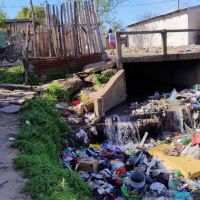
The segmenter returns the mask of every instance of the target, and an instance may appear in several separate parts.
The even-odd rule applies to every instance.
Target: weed
[[[88,93],[84,91],[81,91],[80,96],[80,98],[81,102],[85,104],[89,102],[90,101],[90,97]]]
[[[93,75],[94,79],[94,83],[95,85],[99,85],[106,84],[115,73],[115,70],[111,69],[107,69],[109,70],[106,70],[98,74],[95,74]]]
[[[69,96],[68,92],[67,92],[61,88],[58,84],[52,83],[54,84],[51,84],[49,85],[47,90],[47,94],[51,94],[49,95],[54,96],[58,99],[61,100],[69,100]]]
[[[6,69],[0,69],[0,82],[7,83],[17,84],[21,84],[23,83],[23,79],[24,67],[22,65],[18,65],[20,66],[13,67]]]
[[[51,87],[51,92],[42,96],[26,102],[22,110],[21,120],[22,122],[22,128],[20,132],[17,136],[13,146],[20,149],[21,153],[14,161],[16,168],[24,170],[24,174],[29,180],[25,188],[25,192],[27,192],[31,195],[33,199],[40,200],[74,200],[82,198],[87,200],[91,199],[91,191],[86,183],[74,172],[63,168],[59,162],[59,154],[62,148],[63,150],[62,142],[65,136],[72,137],[73,133],[69,126],[62,121],[59,113],[55,108],[55,104],[57,100],[55,93],[57,94],[57,87]],[[64,184],[60,183],[65,180]]]
[[[21,65],[13,67],[4,69],[0,69],[0,82],[6,83],[17,84],[23,84],[24,80],[23,78],[24,74],[24,66],[22,65]],[[66,71],[64,72],[57,72],[51,73],[47,75],[43,76],[44,75],[37,75],[33,73],[29,74],[29,84],[32,85],[39,85],[45,83],[46,83],[53,80],[65,78],[66,77],[66,73],[70,73]]]

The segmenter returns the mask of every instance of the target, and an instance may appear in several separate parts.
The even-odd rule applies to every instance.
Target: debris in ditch
[[[80,130],[77,134],[76,132],[76,137],[77,137],[79,141],[84,142],[86,144],[88,144],[88,135],[84,130],[80,129]]]
[[[90,144],[88,148],[83,148],[78,149],[66,148],[62,157],[64,166],[79,171],[81,177],[90,185],[93,190],[94,199],[148,199],[191,199],[196,190],[200,188],[199,178],[200,176],[200,144],[199,139],[200,117],[200,91],[196,89],[189,89],[179,92],[175,90],[167,94],[160,94],[157,92],[147,100],[143,102],[135,102],[130,104],[130,115],[124,116],[113,115],[105,119],[105,143],[101,145],[95,144]],[[95,117],[93,113],[84,112],[82,115],[73,114],[69,119],[70,123],[79,124],[86,123],[88,130],[78,131],[76,135],[84,144],[89,144],[90,138],[90,134],[99,135],[95,125],[92,123]],[[78,118],[81,119],[78,123]]]
[[[135,152],[127,149],[126,153],[122,151],[119,147],[112,147],[107,144],[104,144],[100,146],[90,145],[90,148],[84,148],[80,150],[70,148],[66,148],[62,157],[64,166],[79,171],[81,177],[90,185],[93,190],[93,195],[94,199],[102,199],[106,197],[110,199],[115,199],[119,198],[123,199],[127,197],[128,199],[142,197],[145,199],[149,199],[144,196],[148,196],[152,191],[156,198],[162,196],[168,199],[183,197],[187,198],[191,196],[187,181],[186,192],[185,189],[179,190],[183,184],[182,181],[182,177],[176,176],[170,178],[166,168],[160,162],[159,160],[151,156],[147,151],[134,149]]]

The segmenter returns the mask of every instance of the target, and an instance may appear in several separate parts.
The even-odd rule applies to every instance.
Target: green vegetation
[[[68,92],[67,92],[61,88],[58,84],[52,83],[54,84],[51,84],[48,86],[47,93],[48,94],[52,96],[57,98],[58,100],[62,100],[66,101],[69,100],[69,96]]]
[[[64,141],[66,137],[70,138],[73,137],[73,133],[66,123],[62,121],[60,114],[55,108],[55,104],[57,101],[56,95],[60,93],[60,89],[55,85],[50,87],[48,93],[35,99],[27,101],[22,110],[21,119],[22,127],[13,146],[20,149],[21,153],[14,161],[15,165],[17,169],[22,169],[26,178],[30,179],[25,188],[25,192],[27,192],[31,195],[33,199],[40,200],[71,200],[82,199],[87,200],[91,199],[91,191],[88,186],[79,176],[76,172],[68,169],[64,169],[59,162],[59,154],[64,147]]]
[[[24,69],[22,65],[21,65],[19,66],[18,66],[10,68],[5,69],[4,67],[4,69],[0,69],[0,82],[8,83],[17,84],[22,84],[23,82],[23,77]]]
[[[115,70],[111,69],[107,69],[109,70],[106,70],[98,74],[94,74],[94,83],[95,85],[99,85],[106,84],[115,73]]]
[[[89,102],[90,101],[90,97],[88,92],[84,91],[81,91],[80,96],[80,101],[85,104]]]
[[[34,6],[34,10],[35,16],[34,15],[36,22],[37,22],[41,24],[43,24],[45,21],[45,12],[44,7],[40,6]],[[32,12],[31,8],[26,7],[22,7],[20,11],[18,13],[16,17],[18,19],[31,19],[32,17]]]
[[[7,14],[4,8],[3,7],[3,2],[1,2],[0,5],[0,23],[1,23],[5,22],[7,18]]]
[[[6,83],[17,84],[23,84],[23,77],[24,69],[23,65],[19,65],[19,66],[8,68],[4,68],[0,69],[0,82]],[[50,81],[57,79],[60,79],[65,78],[67,72],[56,72],[54,73],[53,73],[43,76],[32,74],[30,74],[29,80],[29,84],[32,85],[37,85],[49,82]]]

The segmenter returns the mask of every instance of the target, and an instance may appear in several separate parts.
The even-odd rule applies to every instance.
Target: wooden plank
[[[84,26],[84,10],[83,5],[79,0],[78,4],[79,2],[79,11],[80,15],[79,13],[80,20],[79,18],[80,26],[81,42],[82,50],[82,54],[86,54],[88,53],[88,49],[86,49],[87,45],[86,38],[87,37],[85,32],[84,29],[83,24]]]
[[[68,55],[72,55],[73,53],[72,45],[72,41],[71,37],[72,39],[71,28],[72,28],[71,24],[70,11],[70,7],[69,2],[66,2],[66,14],[67,22],[66,26],[67,32],[67,47]]]
[[[77,54],[77,50],[76,47],[77,47],[76,43],[74,25],[74,21],[73,10],[73,6],[71,1],[70,0],[69,5],[70,17],[71,21],[72,33],[72,38],[71,36],[72,42],[72,46],[73,54],[76,55]]]
[[[99,43],[100,52],[103,53],[104,53],[103,41],[102,40],[100,28],[99,25],[100,27],[100,23],[97,12],[97,9],[93,0],[92,1],[92,6],[95,22],[97,34],[98,39]]]
[[[63,50],[63,56],[65,57],[67,54],[66,49],[65,34],[64,18],[64,12],[65,6],[64,8],[65,4],[62,4],[61,7],[61,13],[60,14],[61,18],[61,22],[62,36]]]
[[[86,11],[84,3],[82,1],[82,8],[83,22],[85,24],[82,24],[82,29],[84,30],[85,36],[85,41],[87,46],[86,47],[88,52],[87,52],[88,54],[92,53],[91,46],[91,42],[89,38],[89,29],[86,17]]]
[[[59,55],[62,56],[63,56],[63,49],[62,42],[61,29],[60,16],[58,6],[56,8],[56,13],[57,17],[56,15],[57,21],[57,27],[58,33],[59,47]]]
[[[59,43],[57,29],[57,21],[56,16],[55,5],[53,5],[52,9],[53,7],[53,26],[55,37],[56,51],[56,55],[58,58],[59,54]]]
[[[94,35],[95,37],[94,32],[94,26],[93,26],[91,14],[89,1],[86,1],[86,7],[88,15],[88,19],[90,27],[90,37],[92,41],[93,49],[93,53],[96,53],[97,46],[96,41]]]
[[[90,48],[90,53],[94,53],[94,48],[95,50],[94,46],[94,42],[92,36],[91,26],[89,18],[89,15],[87,7],[87,3],[88,2],[84,1],[84,8],[86,20],[87,26],[87,36],[89,40]]]
[[[77,3],[78,2],[74,1],[74,31],[75,39],[76,49],[75,47],[76,51],[76,56],[78,54],[79,56],[80,52],[79,40],[78,29],[78,10]]]
[[[96,30],[96,24],[95,22],[94,15],[91,3],[90,2],[89,0],[88,3],[88,8],[90,15],[89,14],[90,18],[90,21],[92,29],[92,34],[95,46],[95,50],[94,53],[98,53],[100,52],[99,43]]]
[[[46,23],[49,30],[49,34],[48,32],[49,36],[48,45],[49,57],[52,57],[52,49],[53,47],[51,45],[51,41],[50,26],[50,17],[49,4],[47,4],[46,7]]]

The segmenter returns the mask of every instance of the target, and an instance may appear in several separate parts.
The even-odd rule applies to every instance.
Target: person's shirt
[[[108,36],[109,42],[115,42],[115,35],[113,33],[109,33]]]

